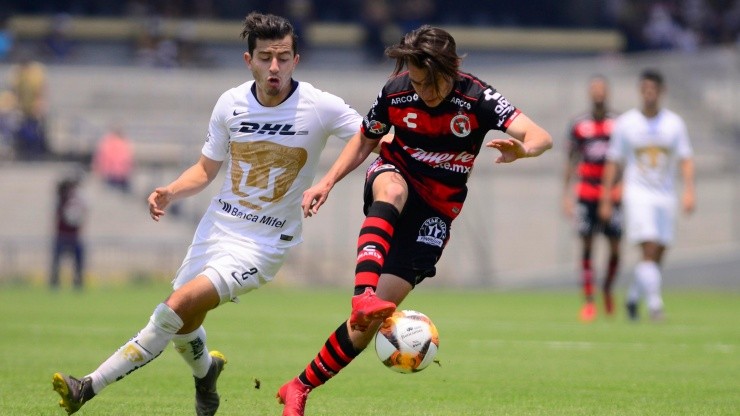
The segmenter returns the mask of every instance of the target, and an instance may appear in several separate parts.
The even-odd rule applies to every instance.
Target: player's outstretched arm
[[[158,221],[165,214],[165,210],[171,202],[196,194],[206,187],[215,178],[219,171],[222,164],[222,161],[216,161],[201,155],[200,159],[193,165],[187,169],[175,180],[165,187],[159,187],[154,190],[148,198],[149,212],[153,220]]]
[[[518,115],[505,131],[513,138],[501,139],[494,139],[486,143],[486,147],[494,148],[498,150],[502,153],[495,161],[495,163],[509,163],[521,158],[530,157],[535,157],[540,155],[552,147],[552,136],[523,113]]]
[[[333,165],[323,178],[317,183],[303,193],[303,197],[301,206],[305,217],[310,217],[316,213],[326,200],[330,191],[336,183],[362,163],[377,145],[377,140],[369,139],[359,132],[350,139]]]

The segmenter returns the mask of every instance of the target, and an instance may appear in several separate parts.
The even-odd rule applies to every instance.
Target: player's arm
[[[377,140],[377,144],[373,150],[372,149],[372,153],[374,153],[379,154],[380,152],[381,147],[383,143],[388,143],[392,141],[394,137],[394,133],[388,133],[379,140]]]
[[[320,181],[303,193],[302,207],[305,218],[317,213],[320,207],[326,200],[333,186],[349,173],[360,165],[375,148],[378,144],[378,140],[368,138],[359,131],[348,142],[331,168]]]
[[[165,208],[172,202],[198,193],[210,184],[217,175],[222,165],[222,161],[213,160],[203,155],[201,155],[198,161],[193,165],[187,169],[176,179],[167,186],[156,188],[150,195],[148,199],[149,209],[152,219],[158,221],[161,216],[165,215]]]
[[[547,131],[538,125],[524,114],[520,113],[511,123],[506,129],[506,133],[513,137],[510,139],[494,139],[487,143],[485,147],[489,147],[500,150],[501,154],[495,161],[497,163],[509,163],[521,158],[531,157],[535,157],[540,155],[552,147],[552,137]]]
[[[689,158],[685,158],[680,161],[680,168],[683,184],[683,189],[682,204],[684,212],[688,214],[692,213],[694,211],[696,203],[694,182],[695,170],[693,159]]]
[[[613,203],[612,199],[613,189],[618,179],[620,170],[617,162],[612,160],[607,160],[605,163],[602,175],[602,189],[599,201],[598,213],[601,220],[605,222],[609,221],[612,215]]]

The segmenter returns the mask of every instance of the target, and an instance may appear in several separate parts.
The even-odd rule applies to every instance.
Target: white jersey
[[[680,160],[691,158],[693,153],[686,127],[680,116],[667,109],[661,109],[655,117],[647,118],[640,110],[632,109],[618,117],[615,123],[607,154],[609,160],[620,162],[624,165],[624,181],[625,193],[637,193],[675,197],[675,178]]]
[[[210,221],[223,232],[237,238],[275,247],[288,247],[301,242],[302,220],[301,202],[303,193],[313,182],[320,155],[326,144],[328,137],[333,135],[346,141],[359,131],[362,117],[339,97],[317,89],[307,82],[293,82],[293,90],[285,101],[274,107],[265,107],[256,100],[254,81],[249,81],[222,94],[214,107],[202,155],[219,162],[228,159],[227,173],[221,190],[213,199],[202,221]]]

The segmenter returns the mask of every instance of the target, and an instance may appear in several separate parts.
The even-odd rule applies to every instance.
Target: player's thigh
[[[284,262],[288,249],[262,245],[252,242],[223,237],[214,241],[200,242],[194,242],[173,283],[174,288],[178,289],[196,276],[203,275],[212,283],[218,294],[221,303],[236,299],[240,296],[258,288],[272,280]]]
[[[437,213],[412,192],[408,202],[397,222],[391,245],[382,270],[384,274],[391,274],[406,280],[412,287],[418,284],[426,278],[433,277],[436,273],[436,264],[441,256],[450,236],[451,220]]]
[[[364,212],[367,213],[367,208],[376,200],[392,203],[400,212],[407,202],[409,190],[408,185],[398,169],[393,165],[385,162],[379,158],[367,169],[364,193]]]
[[[623,228],[624,217],[623,214],[623,209],[621,204],[613,204],[612,214],[608,222],[602,224],[602,231],[605,236],[609,237],[610,240],[617,240],[621,239]]]
[[[657,210],[656,218],[656,222],[658,230],[658,238],[656,241],[660,242],[663,246],[668,246],[674,241],[675,235],[675,227],[677,215],[677,208],[676,201],[668,198],[666,200],[662,201]]]
[[[625,226],[628,238],[630,242],[635,243],[646,241],[655,241],[659,236],[659,232],[657,222],[658,205],[653,198],[634,197],[635,198],[625,198],[623,204],[625,216]]]
[[[598,206],[596,202],[591,202],[579,200],[576,205],[575,220],[575,225],[577,233],[582,237],[587,237],[592,235],[599,224],[599,220],[597,210]]]

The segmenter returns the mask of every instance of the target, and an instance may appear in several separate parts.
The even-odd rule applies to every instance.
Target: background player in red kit
[[[580,312],[580,319],[587,322],[593,320],[596,316],[592,262],[593,235],[601,231],[609,240],[609,257],[602,288],[605,311],[609,315],[613,314],[614,306],[612,292],[612,287],[615,280],[620,258],[620,242],[622,234],[620,200],[621,186],[615,186],[612,199],[614,206],[610,221],[602,222],[598,215],[598,203],[602,189],[602,177],[611,131],[616,115],[608,109],[608,81],[602,76],[595,76],[590,79],[588,91],[592,110],[575,118],[570,127],[568,160],[564,175],[563,209],[567,216],[575,219],[576,227],[582,241],[581,262],[581,279],[585,302]],[[578,178],[574,193],[571,187],[572,178]]]
[[[448,32],[438,28],[424,26],[405,35],[399,43],[386,49],[387,56],[397,61],[394,74],[385,85],[365,118],[360,132],[350,140],[335,163],[322,180],[305,192],[302,203],[305,217],[316,214],[335,184],[363,162],[382,137],[394,127],[394,140],[382,144],[379,157],[367,170],[364,200],[366,218],[360,230],[352,312],[348,321],[341,323],[301,374],[281,387],[278,393],[279,401],[285,404],[283,415],[303,415],[308,394],[313,389],[323,384],[351,362],[369,343],[382,320],[390,315],[416,285],[436,273],[435,267],[449,238],[451,223],[460,212],[467,194],[466,183],[487,131],[500,129],[513,138],[495,139],[484,145],[501,151],[495,163],[509,163],[521,158],[538,156],[552,146],[551,136],[513,105],[497,90],[474,76],[460,71],[461,58],[457,55],[455,40]]]

